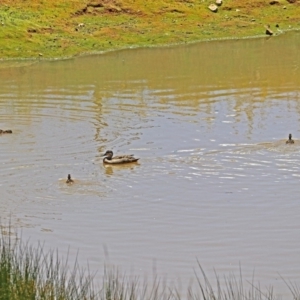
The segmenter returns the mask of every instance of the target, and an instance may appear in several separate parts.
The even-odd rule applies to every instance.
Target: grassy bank
[[[274,293],[272,287],[264,291],[257,285],[251,282],[244,286],[241,273],[238,279],[233,276],[225,278],[222,283],[217,276],[215,288],[210,283],[199,263],[195,273],[197,286],[188,288],[186,292],[179,294],[175,287],[171,288],[157,280],[150,286],[145,282],[141,283],[138,278],[133,279],[125,276],[121,276],[116,272],[112,270],[105,272],[102,284],[93,286],[93,277],[79,267],[77,263],[70,269],[67,260],[63,261],[59,259],[57,252],[50,251],[46,253],[42,246],[32,247],[28,243],[24,244],[21,240],[9,237],[11,235],[4,235],[2,230],[0,241],[0,300],[97,300],[156,300],[160,299],[177,300],[183,299],[192,300],[257,300],[267,299],[269,300],[278,299]],[[297,300],[300,299],[300,292],[299,287],[286,283],[291,292],[291,299]]]
[[[214,2],[209,0],[155,0],[151,1],[137,0],[58,0],[54,1],[46,0],[2,0],[0,7],[0,59],[11,58],[48,58],[72,56],[83,53],[97,52],[139,46],[148,46],[191,42],[214,38],[239,37],[263,35],[265,31],[264,26],[269,23],[274,33],[279,33],[279,30],[296,29],[300,27],[300,2],[290,3],[286,0],[279,0],[279,3],[271,5],[269,1],[261,0],[241,1],[231,0],[224,0],[217,13],[213,13],[208,10],[208,5]]]
[[[39,246],[35,248],[27,244],[23,244],[19,241],[8,238],[2,236],[0,244],[0,300],[17,300],[58,299],[62,300],[69,299],[79,300],[88,299],[97,299],[93,289],[91,277],[83,271],[76,265],[70,270],[67,265],[67,261],[64,262],[58,259],[57,253],[52,252],[44,253],[43,248]]]

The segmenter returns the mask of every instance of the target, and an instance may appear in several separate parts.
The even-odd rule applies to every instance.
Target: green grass
[[[92,53],[138,46],[144,47],[171,44],[186,43],[216,38],[226,38],[265,35],[265,24],[270,24],[274,33],[280,33],[274,25],[279,24],[279,30],[300,29],[300,3],[289,4],[286,0],[280,0],[279,5],[270,5],[268,1],[257,0],[247,1],[225,0],[217,13],[211,13],[207,8],[211,0],[154,0],[150,2],[142,0],[58,0],[54,1],[46,0],[2,0],[0,8],[0,59],[15,58],[44,58],[67,57],[85,53]],[[94,4],[99,4],[96,8]]]
[[[77,263],[70,271],[67,261],[60,261],[56,252],[50,251],[45,253],[42,246],[32,247],[28,244],[24,244],[19,240],[15,240],[2,234],[0,245],[0,300],[15,300],[58,299],[63,300],[68,299],[72,300],[97,299],[93,290],[92,277],[78,267]]]
[[[0,300],[97,300],[178,300],[182,299],[193,300],[273,300],[277,299],[272,287],[264,291],[254,281],[244,284],[241,270],[238,277],[232,276],[224,277],[222,282],[216,274],[216,283],[214,289],[199,262],[195,274],[197,285],[189,288],[184,294],[180,294],[176,288],[169,288],[164,282],[157,279],[150,285],[146,282],[142,282],[137,278],[122,276],[112,268],[106,270],[99,288],[95,289],[94,278],[88,272],[82,269],[75,263],[73,267],[69,268],[68,260],[61,261],[57,252],[51,251],[45,252],[42,245],[34,247],[2,231],[0,242]],[[291,299],[300,300],[300,292],[298,286],[289,282],[285,282],[291,293]]]

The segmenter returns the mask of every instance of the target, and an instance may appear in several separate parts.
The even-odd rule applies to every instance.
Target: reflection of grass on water
[[[185,299],[196,300],[200,299],[207,300],[218,300],[269,299],[267,300],[277,299],[273,292],[272,287],[265,292],[262,292],[259,285],[255,286],[252,282],[249,289],[244,288],[241,274],[238,278],[232,276],[224,279],[225,284],[221,285],[220,279],[216,276],[217,281],[215,290],[211,285],[199,263],[198,262],[201,278],[195,273],[198,285],[196,293],[193,288],[189,288],[184,296],[177,291],[176,288],[169,288],[157,280],[150,287],[146,284],[140,284],[139,279],[130,279],[126,277],[119,276],[118,272],[113,271],[105,272],[101,290],[95,290],[92,276],[80,269],[76,262],[72,270],[68,268],[67,261],[60,261],[56,252],[50,251],[45,253],[42,246],[34,247],[6,236],[2,233],[0,244],[0,300],[35,300],[39,299],[50,300],[63,300],[67,299],[74,300],[86,300],[90,299],[111,300],[155,300],[162,299],[167,300],[172,299],[176,300]],[[293,299],[300,299],[300,292],[296,286],[287,283],[292,295]]]

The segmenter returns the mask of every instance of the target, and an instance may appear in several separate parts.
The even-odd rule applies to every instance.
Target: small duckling
[[[289,138],[286,142],[286,144],[294,144],[294,140],[292,138],[292,134],[289,134]]]
[[[69,184],[71,184],[75,182],[73,181],[75,180],[71,179],[71,175],[69,173],[68,175],[66,183]]]

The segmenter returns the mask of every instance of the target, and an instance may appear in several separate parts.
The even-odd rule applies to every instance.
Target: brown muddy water
[[[290,295],[280,277],[299,283],[300,171],[300,33],[290,33],[279,37],[245,40],[219,41],[159,49],[137,49],[54,62],[3,62],[0,69],[0,129],[13,129],[13,135],[0,135],[1,189],[0,216],[3,224],[10,219],[13,227],[21,229],[24,240],[45,241],[45,246],[57,249],[64,257],[68,252],[71,261],[79,251],[79,262],[102,274],[104,263],[118,266],[121,272],[151,278],[155,274],[184,289],[192,281],[197,258],[211,279],[214,268],[220,276],[238,272],[241,264],[244,279],[251,281],[253,274],[262,287],[273,285],[277,294]],[[141,158],[138,164],[103,167],[101,154],[110,148],[117,154],[134,154]],[[69,172],[75,178],[75,184],[69,186],[64,183]],[[291,132],[296,141],[294,145],[286,145],[285,141]]]

